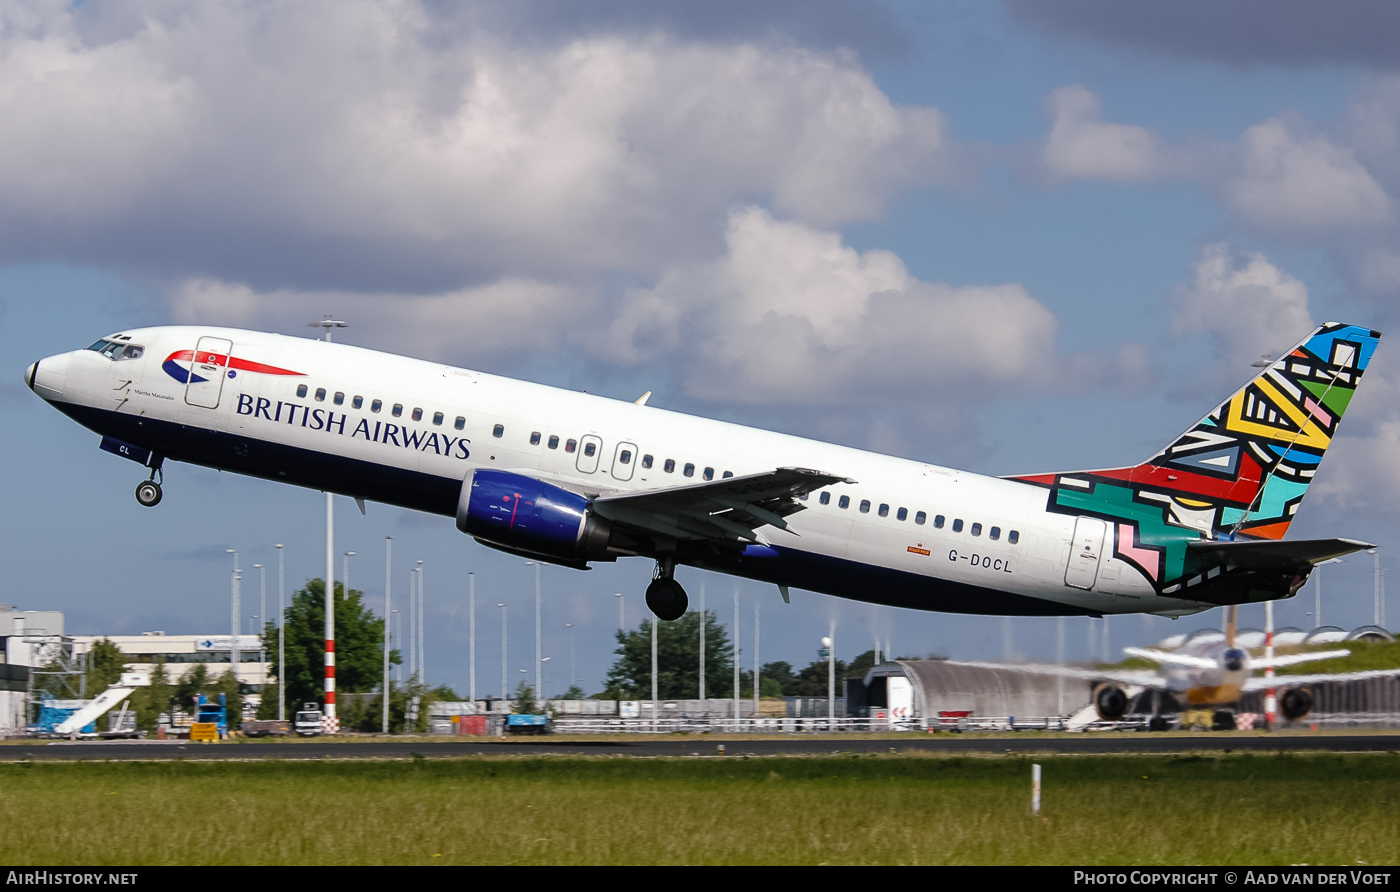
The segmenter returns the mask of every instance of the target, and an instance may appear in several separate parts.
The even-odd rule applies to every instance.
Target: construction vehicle
[[[324,713],[316,702],[305,702],[301,710],[296,711],[294,725],[295,732],[299,736],[320,736],[323,732]]]

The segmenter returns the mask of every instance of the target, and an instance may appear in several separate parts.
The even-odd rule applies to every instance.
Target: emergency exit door
[[[1106,531],[1106,522],[1095,518],[1078,517],[1066,572],[1065,583],[1069,586],[1087,590],[1092,588],[1097,578]]]

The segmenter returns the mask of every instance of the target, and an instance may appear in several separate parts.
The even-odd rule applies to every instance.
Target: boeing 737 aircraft
[[[43,359],[27,368],[24,380],[41,398],[102,437],[101,447],[150,469],[135,493],[144,506],[159,503],[166,460],[192,463],[457,518],[457,528],[494,549],[579,569],[633,555],[656,562],[646,603],[663,621],[679,618],[688,602],[675,568],[696,567],[776,584],[786,601],[789,586],[862,601],[934,611],[1007,615],[1190,614],[1221,605],[1292,597],[1318,562],[1370,546],[1348,539],[1289,541],[1283,538],[1379,341],[1379,331],[1328,322],[1146,462],[1124,468],[998,478],[823,443],[629,403],[340,344],[234,329],[160,326],[112,334],[83,349]]]

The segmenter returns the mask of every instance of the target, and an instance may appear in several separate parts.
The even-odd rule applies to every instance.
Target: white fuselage
[[[90,349],[42,359],[30,374],[35,392],[85,425],[105,435],[181,460],[451,516],[462,479],[473,468],[509,469],[587,495],[660,489],[788,467],[814,468],[853,479],[810,495],[784,529],[764,527],[763,540],[797,560],[810,558],[819,569],[793,577],[789,584],[868,601],[970,613],[1091,614],[1146,612],[1179,615],[1214,605],[1160,596],[1141,573],[1103,548],[1087,580],[1081,558],[1075,587],[1065,583],[1077,518],[1047,511],[1044,488],[341,344],[229,328],[157,327],[121,333],[145,351],[139,359],[115,361]],[[198,349],[215,349],[222,341],[245,367],[189,385],[171,369],[200,371]],[[946,583],[960,592],[952,602],[938,595]],[[995,593],[1020,597],[1011,609]],[[978,592],[986,592],[986,609],[979,609]],[[818,576],[841,580],[813,585]],[[904,594],[886,597],[888,585]]]

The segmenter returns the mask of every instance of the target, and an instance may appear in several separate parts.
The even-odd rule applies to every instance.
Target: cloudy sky
[[[321,496],[181,465],[169,469],[166,501],[154,512],[135,505],[136,470],[21,387],[26,364],[121,328],[165,323],[228,324],[312,336],[305,324],[329,312],[350,321],[344,341],[626,399],[651,389],[653,404],[987,473],[1008,474],[1132,463],[1147,457],[1245,380],[1252,362],[1332,318],[1392,331],[1400,285],[1400,14],[1391,3],[1185,2],[1159,7],[1094,0],[1055,3],[755,2],[254,2],[33,2],[0,5],[0,320],[12,357],[0,388],[7,508],[1,520],[4,602],[66,612],[72,633],[214,632],[228,627],[228,547],[251,566],[287,544],[289,588],[319,572]],[[429,676],[466,688],[466,573],[478,574],[479,694],[500,688],[499,601],[511,605],[511,673],[530,664],[533,579],[523,562],[478,548],[444,520],[372,505],[366,518],[342,506],[337,550],[355,550],[351,584],[382,605],[384,535],[395,536],[395,589],[404,594],[409,560],[426,562]],[[875,608],[802,593],[785,607],[773,589],[739,583],[744,648],[751,653],[753,609],[763,611],[763,658],[807,663],[831,621],[844,658],[888,634],[898,654],[998,655],[1050,656],[1055,621],[971,618]],[[1400,368],[1383,345],[1291,534],[1400,543]],[[575,623],[580,681],[599,688],[623,591],[629,626],[637,623],[650,566],[636,560],[583,573],[544,571],[546,651],[567,665],[566,623]],[[1329,569],[1324,620],[1351,628],[1371,620],[1371,560],[1364,556]],[[1114,648],[1219,621],[1210,614],[1185,620],[1125,618],[1111,621]],[[694,572],[682,580],[731,621],[735,582]],[[1310,628],[1311,596],[1283,605],[1280,621]],[[1087,620],[1069,621],[1070,656],[1088,657]]]

